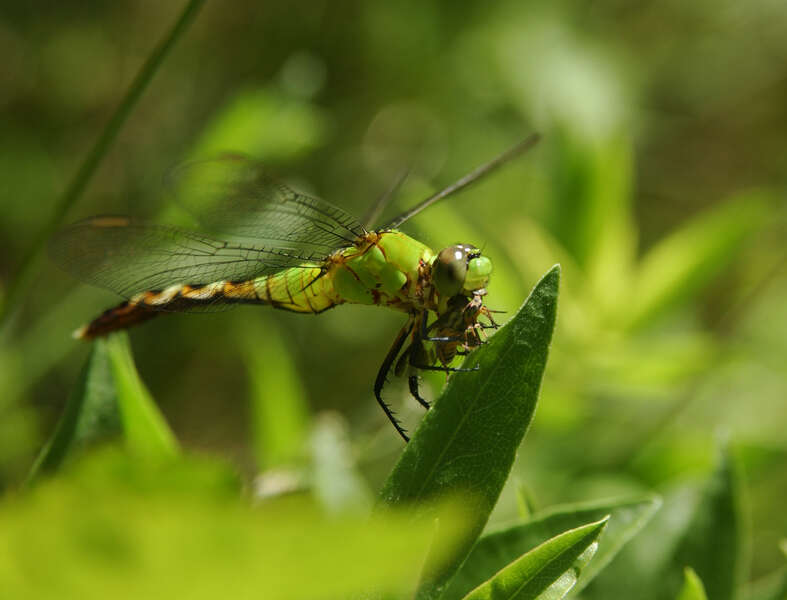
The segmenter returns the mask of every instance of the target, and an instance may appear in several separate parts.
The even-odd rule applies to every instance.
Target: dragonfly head
[[[445,298],[452,297],[458,294],[470,295],[486,287],[492,271],[492,265],[489,259],[481,255],[481,250],[473,246],[465,244],[459,244],[442,249],[433,262],[433,282],[439,294]]]

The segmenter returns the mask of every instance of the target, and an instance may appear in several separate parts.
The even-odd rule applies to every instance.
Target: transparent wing
[[[280,248],[249,245],[219,240],[194,232],[172,227],[142,224],[125,217],[94,217],[64,228],[50,242],[50,255],[54,261],[77,278],[94,285],[108,289],[128,299],[141,291],[162,290],[173,285],[189,285],[193,286],[221,281],[243,281],[291,268],[320,266],[325,257],[324,253],[294,253]]]
[[[168,178],[168,186],[178,203],[189,211],[206,231],[218,232],[260,241],[263,245],[301,252],[322,252],[327,255],[335,249],[353,244],[364,231],[360,223],[340,209],[324,201],[294,191],[268,174],[258,162],[241,156],[227,155],[220,158],[187,163],[174,169]]]

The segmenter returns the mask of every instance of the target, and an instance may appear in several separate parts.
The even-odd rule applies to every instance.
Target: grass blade
[[[32,271],[44,246],[60,224],[67,213],[80,197],[142,94],[172,48],[191,23],[205,0],[189,0],[174,25],[151,53],[132,82],[123,99],[67,188],[56,204],[52,216],[36,238],[25,256],[0,305],[0,326],[5,322],[30,280]]]

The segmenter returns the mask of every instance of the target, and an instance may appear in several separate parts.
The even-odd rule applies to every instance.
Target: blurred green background
[[[178,162],[231,150],[253,153],[293,185],[360,216],[406,166],[413,172],[390,214],[405,208],[536,130],[545,137],[538,147],[494,177],[411,220],[404,230],[436,248],[460,241],[482,246],[496,268],[488,299],[490,307],[515,312],[538,277],[557,261],[564,267],[558,323],[538,411],[510,483],[527,489],[536,506],[657,489],[663,491],[709,470],[719,435],[734,440],[744,462],[754,578],[781,564],[777,541],[787,533],[787,376],[787,277],[785,271],[787,150],[787,5],[776,0],[663,2],[323,2],[209,2],[152,81],[68,222],[99,212],[158,218],[169,206],[161,181]],[[138,370],[184,447],[225,457],[249,480],[261,470],[304,462],[297,438],[317,457],[339,448],[360,474],[347,485],[376,491],[401,450],[401,441],[380,412],[370,391],[377,370],[403,318],[374,307],[344,306],[314,318],[252,307],[216,315],[168,316],[131,332]],[[31,2],[0,6],[0,298],[16,276],[20,261],[147,55],[179,13],[175,2]],[[89,349],[68,334],[117,300],[112,294],[79,284],[41,259],[30,286],[0,333],[0,490],[17,487],[57,420]],[[422,414],[399,381],[385,391],[411,428]],[[516,494],[504,492],[493,519],[502,521],[516,513]],[[433,398],[443,380],[428,376]]]

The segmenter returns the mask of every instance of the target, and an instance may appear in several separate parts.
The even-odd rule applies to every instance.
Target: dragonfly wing
[[[175,168],[168,179],[168,186],[179,204],[188,210],[205,230],[258,240],[264,244],[300,251],[329,253],[338,248],[352,245],[364,232],[363,227],[352,217],[340,209],[322,200],[296,192],[269,175],[258,161],[235,155],[227,155],[220,158],[187,163]]]
[[[141,292],[162,290],[177,285],[204,285],[221,281],[239,282],[275,273],[284,269],[320,266],[325,257],[323,253],[298,253],[273,246],[249,245],[219,240],[194,232],[173,227],[142,224],[125,217],[94,217],[64,228],[50,242],[50,255],[54,261],[77,278],[94,285],[108,289],[128,299]],[[225,307],[219,298],[216,303],[208,303],[195,309],[220,310]]]

